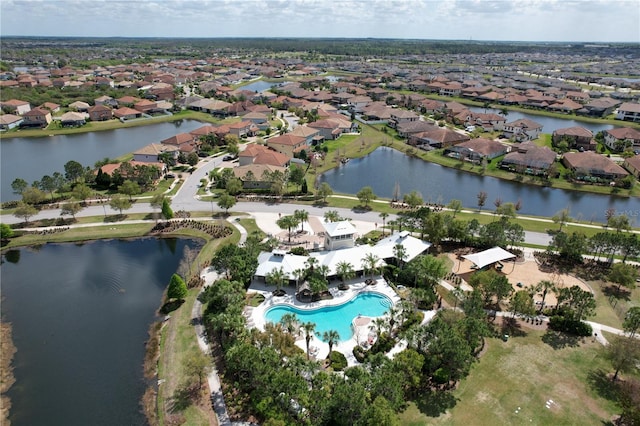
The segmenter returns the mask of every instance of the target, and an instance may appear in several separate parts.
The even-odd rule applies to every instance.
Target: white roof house
[[[325,222],[323,225],[325,229],[325,249],[332,250],[348,247],[353,247],[355,238],[356,230],[354,226],[348,221],[341,221],[337,222]]]

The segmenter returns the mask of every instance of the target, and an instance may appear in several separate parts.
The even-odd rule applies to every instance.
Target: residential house
[[[408,110],[402,109],[393,109],[390,113],[390,118],[388,124],[391,128],[397,129],[401,125],[412,122],[418,121],[420,117],[417,113]]]
[[[142,163],[157,163],[162,162],[162,157],[168,155],[174,159],[177,159],[179,152],[179,147],[172,145],[165,145],[152,143],[139,149],[133,153],[133,160]]]
[[[112,108],[118,106],[118,101],[110,96],[104,95],[94,99],[94,104],[97,105],[103,105],[108,106]]]
[[[622,151],[626,148],[631,147],[634,149],[640,149],[640,131],[632,128],[615,128],[604,131],[604,144],[614,151]]]
[[[397,132],[400,137],[409,138],[411,135],[436,129],[438,126],[429,123],[425,121],[413,121],[399,124],[397,128],[396,127]]]
[[[122,107],[113,111],[113,116],[114,116],[122,121],[124,121],[143,117],[140,111],[130,108],[126,107]]]
[[[632,103],[626,102],[621,105],[618,108],[616,116],[616,119],[627,121],[640,122],[640,103]]]
[[[52,120],[51,114],[49,110],[37,108],[35,108],[27,112],[22,115],[23,121],[20,127],[46,127]]]
[[[323,119],[307,124],[308,127],[318,130],[320,135],[326,140],[334,140],[340,137],[344,133],[348,132],[351,128],[350,121],[349,124],[348,129],[346,129],[343,120],[333,119]]]
[[[200,140],[189,133],[179,133],[169,138],[165,139],[160,142],[162,145],[166,145],[175,146],[179,148],[180,152],[189,153],[197,150],[200,144]]]
[[[542,130],[543,126],[540,124],[528,119],[519,119],[512,122],[504,124],[503,131],[504,135],[508,138],[512,138],[519,142],[532,140],[538,138]]]
[[[117,105],[119,106],[132,107],[137,103],[141,101],[141,100],[142,99],[131,96],[124,96],[122,97],[117,99]]]
[[[300,136],[296,136],[289,133],[277,136],[267,140],[267,147],[293,158],[298,153],[303,150],[308,150],[309,147],[306,138]]]
[[[251,144],[246,147],[246,149],[239,153],[239,166],[244,166],[250,164],[267,164],[275,166],[284,167],[288,166],[291,159],[292,158],[270,149],[262,145]]]
[[[227,125],[230,134],[237,136],[239,138],[243,138],[253,136],[255,136],[259,130],[259,129],[253,122],[244,120],[239,122],[228,124]]]
[[[510,153],[506,154],[501,163],[501,167],[514,172],[537,175],[546,175],[549,169],[556,159],[556,154],[550,149],[546,147],[540,147],[529,141],[518,144],[514,144]]]
[[[364,107],[373,101],[369,96],[360,96],[354,96],[348,99],[347,103],[349,111],[355,113],[361,113]]]
[[[112,110],[108,107],[104,105],[96,105],[91,107],[87,110],[89,117],[92,121],[104,121],[109,120],[113,118],[113,114]]]
[[[0,116],[0,130],[4,131],[12,129],[20,126],[23,121],[23,117],[17,115],[11,114],[4,114]]]
[[[86,124],[86,112],[85,114],[77,112],[69,111],[61,116],[60,120],[62,127],[77,127],[82,126]]]
[[[620,105],[620,101],[613,99],[609,97],[602,97],[604,98],[593,99],[584,106],[585,114],[591,116],[600,117],[604,117],[609,115],[613,113],[616,107],[616,106]]]
[[[624,169],[606,157],[597,153],[590,151],[584,152],[573,152],[565,153],[562,160],[563,164],[569,169],[574,172],[576,179],[585,181],[604,180],[610,181],[626,177],[629,173]]]
[[[624,160],[623,165],[628,171],[638,179],[640,179],[640,155],[636,155],[633,157],[631,157]]]
[[[299,136],[305,138],[306,144],[309,145],[314,145],[320,143],[324,140],[320,135],[319,129],[314,129],[304,125],[295,127],[291,132],[287,133],[294,136]]]
[[[16,99],[12,99],[7,101],[0,103],[0,107],[7,112],[11,113],[15,113],[17,115],[22,115],[31,110],[31,107],[29,102],[24,101]]]
[[[133,108],[134,109],[139,111],[144,114],[150,114],[156,111],[157,111],[157,103],[153,101],[145,99],[143,99],[135,104]]]
[[[447,147],[444,152],[444,155],[455,158],[461,159],[472,162],[478,163],[485,159],[490,160],[500,156],[506,154],[507,150],[506,146],[499,142],[494,140],[483,138],[477,138],[462,142],[452,146]]]
[[[409,144],[418,146],[425,145],[429,146],[431,148],[445,148],[471,139],[468,135],[446,128],[434,127],[434,129],[414,134],[409,137]]]
[[[76,101],[74,102],[69,104],[68,107],[78,112],[87,112],[90,107],[91,106],[87,103],[80,101]]]
[[[60,105],[55,103],[50,102],[46,102],[39,106],[41,107],[38,108],[44,109],[48,109],[52,114],[56,113],[60,111]]]
[[[268,116],[266,114],[259,112],[248,112],[243,116],[243,120],[252,122],[254,124],[261,130],[265,130],[270,127],[268,120]]]
[[[271,188],[272,182],[267,177],[275,172],[279,172],[285,175],[287,171],[286,167],[277,166],[269,164],[255,164],[251,163],[243,166],[239,166],[232,169],[235,177],[239,178],[242,182],[244,189],[267,189]]]
[[[574,127],[559,129],[555,130],[552,134],[552,140],[555,146],[562,140],[566,140],[568,144],[569,148],[581,150],[595,151],[597,143],[593,138],[593,135],[591,131],[581,126],[574,126]]]

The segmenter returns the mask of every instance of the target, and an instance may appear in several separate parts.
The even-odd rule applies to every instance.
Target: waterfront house
[[[556,158],[556,154],[550,149],[546,147],[540,147],[529,141],[518,144],[514,144],[510,153],[506,154],[504,158],[501,162],[501,167],[514,172],[537,175],[545,175],[550,167],[554,162]]]
[[[51,114],[49,110],[37,108],[35,108],[23,114],[23,121],[20,127],[46,127],[52,120]]]
[[[469,136],[465,134],[456,132],[456,131],[446,128],[435,127],[434,129],[424,132],[414,134],[409,137],[409,144],[418,146],[423,145],[427,145],[432,148],[443,148],[470,140]]]
[[[87,111],[89,115],[89,118],[93,121],[104,121],[109,120],[113,117],[113,113],[111,109],[104,105],[99,104],[89,108]]]
[[[640,131],[632,128],[615,128],[604,131],[604,142],[606,146],[615,151],[622,151],[626,148],[631,147],[634,149],[640,149]]]
[[[11,114],[4,114],[0,116],[0,130],[6,131],[20,126],[23,121],[23,117],[17,115]]]
[[[519,119],[512,122],[504,124],[503,132],[507,138],[512,138],[515,140],[520,142],[532,140],[538,138],[542,130],[543,126],[540,124],[528,119]]]
[[[621,105],[618,108],[616,116],[616,119],[627,121],[631,121],[636,122],[640,121],[640,103],[632,103],[626,102]]]
[[[573,152],[565,153],[562,160],[563,164],[569,169],[574,172],[576,179],[586,181],[601,180],[614,180],[626,177],[629,173],[621,167],[606,157],[597,153],[590,151],[584,152]]]
[[[552,134],[552,140],[555,146],[556,145],[563,140],[567,141],[569,148],[582,150],[595,151],[596,147],[596,143],[593,137],[593,133],[589,130],[580,126],[571,127],[555,130]]]
[[[408,138],[412,135],[417,134],[423,132],[431,131],[439,127],[425,121],[413,121],[399,124],[397,128],[397,132],[400,137]]]
[[[82,126],[86,124],[86,115],[78,112],[69,111],[61,116],[60,120],[62,127],[77,127]]]
[[[598,117],[605,117],[610,114],[615,110],[616,106],[620,105],[620,101],[615,100],[609,97],[602,97],[604,98],[593,99],[584,106],[584,110],[586,111],[586,115]]]
[[[161,162],[163,156],[167,154],[175,160],[179,154],[179,147],[172,145],[165,145],[152,143],[141,148],[133,153],[133,160],[140,163],[157,163]]]
[[[113,111],[113,115],[117,118],[123,121],[134,119],[142,117],[142,113],[140,111],[130,108],[126,107],[122,107]]]
[[[623,165],[626,169],[627,170],[638,179],[640,179],[640,155],[636,155],[633,157],[631,157],[624,160]]]
[[[507,151],[507,147],[498,141],[482,138],[476,138],[456,144],[445,149],[444,155],[477,163],[481,161],[485,158],[489,160],[504,155]]]
[[[316,137],[318,137],[320,133],[318,129],[314,129],[310,127],[301,125],[296,127],[291,131],[288,134],[295,136],[299,136],[305,138],[306,144],[310,145],[318,143],[318,140]],[[319,142],[322,142],[323,138],[322,140],[321,136]]]

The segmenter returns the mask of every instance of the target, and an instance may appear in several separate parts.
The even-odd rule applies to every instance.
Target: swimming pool
[[[265,312],[265,320],[268,322],[278,323],[284,314],[293,313],[298,317],[299,322],[312,322],[316,324],[316,333],[322,335],[325,331],[332,330],[337,330],[340,336],[340,341],[345,341],[350,339],[353,333],[351,325],[354,318],[359,315],[373,317],[378,317],[384,315],[392,305],[392,301],[388,297],[378,293],[372,292],[359,293],[355,298],[343,304],[334,306],[328,306],[315,309],[307,310],[297,308],[287,305],[276,305]]]

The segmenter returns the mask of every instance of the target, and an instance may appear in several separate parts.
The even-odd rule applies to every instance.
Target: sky
[[[640,0],[207,0],[43,0],[0,0],[0,35],[36,36],[157,37],[302,37],[390,38],[458,40],[617,42],[640,42]]]

